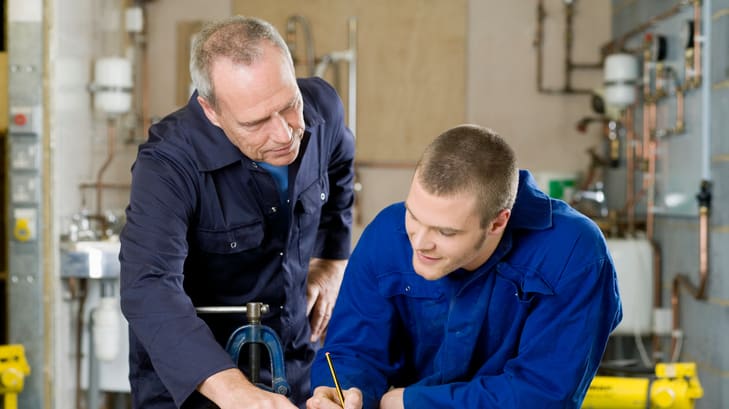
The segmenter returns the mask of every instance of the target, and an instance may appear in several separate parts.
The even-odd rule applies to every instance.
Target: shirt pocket
[[[262,244],[264,236],[264,226],[262,220],[247,224],[227,229],[216,230],[210,229],[198,229],[196,233],[198,246],[200,250],[206,253],[219,254],[233,254],[256,248]]]
[[[437,283],[428,281],[414,273],[399,273],[386,274],[378,277],[378,290],[383,297],[390,299],[399,311],[406,331],[410,332],[410,336],[424,344],[438,344],[442,341],[443,333],[448,316],[449,306],[444,292]]]
[[[499,263],[496,268],[499,276],[509,282],[513,287],[513,294],[520,303],[529,304],[533,302],[536,298],[544,296],[549,296],[554,294],[552,287],[538,270],[522,266],[518,266],[507,263]]]
[[[328,188],[328,182],[326,178],[320,178],[301,193],[297,200],[294,213],[296,221],[296,228],[298,231],[298,241],[299,259],[302,265],[307,265],[315,249],[317,242],[317,237],[322,214],[322,208],[328,200],[329,191]]]
[[[318,216],[323,205],[328,201],[329,197],[328,179],[325,177],[320,177],[319,179],[304,190],[302,192],[299,197],[296,210],[300,213],[307,215],[316,215]]]

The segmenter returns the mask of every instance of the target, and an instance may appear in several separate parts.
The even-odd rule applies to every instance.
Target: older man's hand
[[[317,342],[322,338],[326,331],[339,290],[343,277],[347,261],[345,260],[337,260],[312,258],[310,262],[307,283],[307,315],[309,316],[311,327],[311,342]]]

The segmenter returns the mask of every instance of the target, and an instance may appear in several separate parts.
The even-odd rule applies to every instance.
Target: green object
[[[558,199],[566,199],[564,194],[566,188],[574,188],[576,182],[572,179],[553,179],[549,181],[548,190],[548,194],[552,197]]]

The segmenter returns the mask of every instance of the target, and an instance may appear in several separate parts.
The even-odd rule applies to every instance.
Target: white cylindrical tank
[[[99,304],[93,311],[93,323],[92,332],[93,330],[94,351],[96,359],[103,361],[110,361],[114,360],[119,352],[120,337],[121,335],[119,309],[119,300],[114,297],[103,297],[99,299]]]
[[[129,59],[118,57],[107,57],[96,60],[95,64],[94,83],[92,87],[94,94],[94,107],[98,110],[110,114],[121,114],[127,112],[131,109],[132,101],[132,65]]]
[[[609,106],[624,108],[636,101],[636,86],[639,75],[638,72],[638,65],[636,57],[630,54],[613,54],[606,57],[604,67],[605,103]]]
[[[653,254],[650,242],[645,239],[608,239],[607,242],[609,251],[613,259],[617,275],[623,310],[623,319],[613,333],[619,335],[650,334],[652,330],[653,298]]]

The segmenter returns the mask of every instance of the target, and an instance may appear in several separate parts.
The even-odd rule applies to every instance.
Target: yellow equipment
[[[4,409],[17,409],[17,394],[22,391],[24,384],[24,377],[30,375],[30,368],[24,354],[24,347],[21,345],[6,345],[0,346],[0,394],[4,394]]]
[[[655,366],[655,379],[599,376],[595,377],[588,390],[582,409],[693,409],[695,401],[703,396],[703,390],[698,380],[695,363],[662,363]]]

